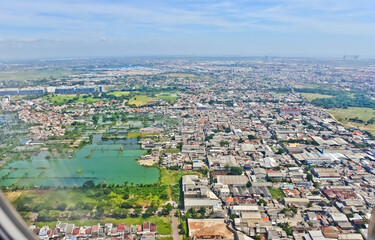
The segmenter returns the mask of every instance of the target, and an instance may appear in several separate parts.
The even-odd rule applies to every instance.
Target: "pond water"
[[[115,143],[102,141],[100,136],[97,135],[93,137],[93,144],[85,146],[81,149],[77,151],[74,157],[69,159],[45,159],[49,152],[41,152],[30,160],[15,161],[8,164],[5,168],[0,170],[0,176],[5,178],[0,179],[0,185],[9,186],[13,184],[21,186],[81,186],[85,181],[92,180],[97,184],[103,182],[107,184],[122,184],[126,181],[130,183],[141,184],[148,184],[157,182],[159,178],[159,170],[156,168],[140,166],[136,160],[146,152],[140,149],[136,139],[119,140]]]

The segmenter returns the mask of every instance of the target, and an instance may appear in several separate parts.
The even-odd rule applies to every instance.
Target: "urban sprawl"
[[[0,153],[0,184],[6,195],[39,239],[218,239],[321,240],[325,239],[354,240],[366,239],[372,209],[375,205],[375,62],[356,58],[340,60],[287,59],[266,57],[250,59],[235,58],[201,59],[125,59],[81,61],[63,61],[65,69],[75,66],[85,70],[62,77],[20,81],[11,79],[0,81],[1,110],[0,115],[1,138]],[[53,178],[44,172],[16,174],[20,169],[12,165],[20,161],[36,161],[41,152],[49,152],[47,157],[57,161],[61,158],[73,160],[80,149],[93,143],[98,133],[104,141],[134,140],[145,153],[136,162],[146,168],[157,168],[160,174],[158,182],[141,184],[136,181],[114,184],[87,179],[83,185],[63,186],[37,184],[37,180]],[[67,193],[48,208],[38,205],[38,196],[62,192]],[[40,70],[47,63],[16,65],[1,63],[1,70],[18,72],[23,68]],[[88,198],[79,203],[63,202],[64,197],[80,193]],[[74,175],[85,174],[85,169],[77,169]],[[118,151],[129,151],[125,143]],[[58,63],[52,62],[46,68],[56,67]],[[86,158],[90,158],[96,152],[92,151]]]

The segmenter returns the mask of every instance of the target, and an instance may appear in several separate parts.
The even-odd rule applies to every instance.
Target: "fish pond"
[[[113,184],[122,184],[125,182],[137,184],[149,184],[157,182],[160,174],[158,169],[154,167],[145,167],[138,164],[137,161],[146,151],[140,149],[137,139],[129,139],[118,141],[102,141],[99,135],[93,137],[93,144],[87,145],[77,151],[72,158],[58,159],[48,159],[49,151],[43,151],[33,157],[29,160],[22,160],[10,162],[4,168],[0,170],[0,185],[5,186],[38,186],[54,186],[52,187],[65,186],[69,187],[76,186],[81,186],[85,181],[93,180],[96,184],[100,183]]]

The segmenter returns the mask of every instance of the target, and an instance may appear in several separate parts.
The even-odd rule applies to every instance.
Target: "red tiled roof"
[[[80,228],[79,230],[79,228],[75,228],[74,230],[73,228],[73,232],[72,235],[78,235],[79,233]]]

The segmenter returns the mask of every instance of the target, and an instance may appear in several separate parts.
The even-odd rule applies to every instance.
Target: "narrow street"
[[[171,218],[172,228],[172,234],[173,240],[180,240],[182,239],[180,235],[179,234],[179,230],[178,226],[179,224],[178,219],[175,215],[176,213],[176,209],[173,209],[170,214]]]

